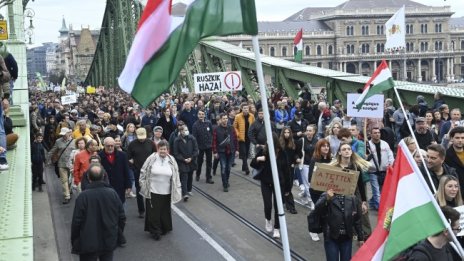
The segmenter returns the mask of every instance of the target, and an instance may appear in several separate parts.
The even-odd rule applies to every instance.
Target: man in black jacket
[[[464,187],[464,129],[464,126],[454,127],[449,134],[452,144],[446,152],[445,162],[447,165],[456,169],[461,187],[461,192]]]
[[[440,178],[444,175],[451,175],[459,178],[457,174],[455,169],[451,167],[444,163],[445,159],[445,149],[440,145],[436,144],[432,144],[427,147],[427,158],[426,162],[429,173],[432,180],[435,191],[433,189],[426,171],[423,165],[420,169],[432,193],[434,193],[438,188]],[[461,187],[462,190],[462,184]]]
[[[300,111],[296,111],[298,112],[295,112],[294,118],[289,124],[290,129],[292,130],[292,134],[295,141],[296,141],[305,135],[306,128],[309,124],[309,122],[305,119],[302,116],[302,112]]]
[[[102,166],[93,164],[89,168],[89,178],[91,183],[88,188],[80,194],[76,200],[72,221],[71,232],[71,237],[72,253],[80,255],[80,260],[112,260],[113,256],[113,252],[117,245],[124,243],[122,232],[126,221],[123,206],[118,195],[109,185],[102,182],[103,176]]]
[[[206,115],[204,110],[200,109],[198,112],[198,120],[193,124],[192,129],[192,135],[196,138],[199,150],[199,154],[197,160],[196,181],[200,180],[201,171],[204,158],[206,156],[206,183],[210,184],[214,184],[211,174],[212,162],[212,137],[213,129],[212,125],[210,121],[205,120]]]

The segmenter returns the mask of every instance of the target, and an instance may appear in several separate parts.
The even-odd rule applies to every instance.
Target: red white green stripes
[[[405,143],[402,141],[399,146],[393,169],[387,173],[387,179],[383,190],[379,215],[378,224],[370,238],[356,254],[352,260],[390,260],[419,241],[444,229],[445,227],[439,213],[440,210],[424,180],[420,171]]]
[[[363,91],[361,95],[358,99],[355,104],[358,109],[360,109],[364,103],[366,99],[376,94],[379,94],[389,89],[394,87],[394,82],[391,73],[385,60],[382,60],[381,64],[377,68],[373,75],[365,85]]]
[[[297,48],[297,50],[295,54],[294,53],[294,58],[295,62],[299,62],[300,63],[302,62],[303,46],[303,29],[301,29],[296,35],[294,39],[294,44]]]
[[[256,15],[254,1],[244,0],[194,0],[189,4],[185,17],[177,17],[170,14],[171,0],[149,0],[140,21],[139,27],[126,62],[125,67],[118,80],[120,87],[125,91],[131,94],[134,99],[143,106],[147,106],[155,99],[169,88],[172,83],[176,80],[188,57],[201,39],[215,35],[222,36],[234,34],[244,34],[257,35]]]

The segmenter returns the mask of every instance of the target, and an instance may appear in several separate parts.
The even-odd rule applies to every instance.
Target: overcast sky
[[[27,7],[33,9],[35,13],[33,20],[34,28],[34,35],[32,39],[34,46],[38,45],[43,42],[58,42],[58,31],[61,27],[61,23],[63,16],[68,24],[72,24],[74,30],[83,27],[90,27],[92,29],[99,29],[102,21],[106,2],[105,0],[37,0],[34,2],[30,1]],[[322,1],[308,0],[291,0],[287,2],[280,0],[256,0],[258,21],[278,21],[286,18],[304,8],[309,7],[334,7],[346,1],[343,0],[326,0]],[[427,5],[436,6],[440,6],[449,5],[455,14],[453,17],[459,17],[464,16],[464,0],[417,0],[416,2]],[[29,25],[28,20],[25,25]],[[178,2],[178,0],[174,0],[173,2]]]

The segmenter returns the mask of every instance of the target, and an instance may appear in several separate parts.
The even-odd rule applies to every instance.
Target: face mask
[[[183,133],[183,136],[188,136],[189,135],[189,131],[187,130],[186,129]]]

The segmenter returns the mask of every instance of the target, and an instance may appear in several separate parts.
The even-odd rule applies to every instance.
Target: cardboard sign
[[[463,229],[464,229],[464,206],[460,206],[453,209],[457,210],[460,214],[460,218],[459,220],[460,228]],[[462,231],[456,235],[458,236],[464,236],[464,230],[460,230]]]
[[[232,71],[228,72],[206,73],[198,74],[194,74],[194,79],[195,93],[203,93],[226,92],[230,92],[235,91],[242,90],[242,86],[241,73],[240,71]]]
[[[326,191],[331,188],[337,194],[350,195],[354,195],[356,189],[359,176],[359,171],[345,170],[341,169],[341,168],[320,163],[316,163],[313,174],[311,180],[311,188],[318,191]]]
[[[362,106],[361,110],[358,111],[355,105],[355,103],[361,94],[349,93],[347,96],[347,115],[351,117],[356,117],[379,118],[383,118],[384,108],[384,95],[382,94],[374,95],[368,98]]]
[[[61,104],[63,105],[77,103],[77,96],[74,94],[70,95],[64,96],[61,97]]]
[[[7,21],[5,20],[0,20],[0,40],[8,40],[8,34]]]

